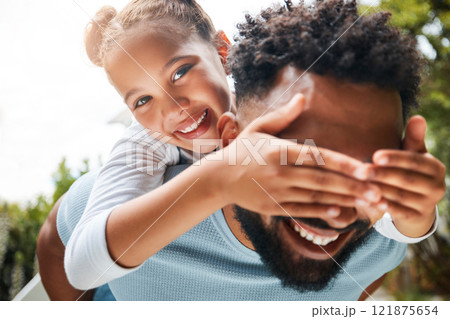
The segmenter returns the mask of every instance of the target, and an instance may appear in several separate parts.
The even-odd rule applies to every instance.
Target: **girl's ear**
[[[223,66],[227,75],[229,75],[229,71],[226,65],[228,53],[230,48],[231,48],[231,43],[224,31],[221,30],[217,32],[215,36],[215,40],[217,44],[217,50],[221,60]]]
[[[219,117],[218,124],[217,124],[219,135],[222,141],[222,145],[221,146],[222,148],[227,146],[237,137],[239,133],[237,121],[235,114],[234,114],[230,112],[226,112]]]

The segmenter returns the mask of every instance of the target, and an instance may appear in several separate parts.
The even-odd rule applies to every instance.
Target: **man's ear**
[[[224,31],[221,30],[216,33],[215,38],[216,45],[219,56],[225,71],[228,76],[229,74],[229,70],[226,64],[229,50],[231,47],[231,43]]]
[[[221,146],[222,148],[227,146],[237,137],[239,133],[237,121],[235,114],[231,112],[227,112],[223,114],[222,114],[218,121],[218,124],[217,124],[219,135],[222,141],[222,145]]]

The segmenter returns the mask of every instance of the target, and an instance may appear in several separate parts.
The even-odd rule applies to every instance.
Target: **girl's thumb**
[[[305,99],[303,94],[298,93],[294,95],[290,101],[284,106],[280,107],[273,111],[263,115],[254,122],[254,130],[260,132],[266,133],[271,135],[275,135],[289,126],[302,112],[304,108]]]
[[[426,121],[422,116],[416,115],[411,118],[408,122],[405,131],[405,135],[403,141],[403,149],[406,150],[421,153],[426,153],[427,149],[425,143],[425,137],[427,125],[426,126]]]

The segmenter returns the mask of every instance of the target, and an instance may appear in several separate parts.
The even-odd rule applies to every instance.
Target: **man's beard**
[[[279,223],[290,217],[273,217],[270,225],[266,227],[263,223],[259,214],[244,209],[236,205],[234,208],[236,214],[236,218],[241,224],[242,229],[252,243],[264,263],[271,271],[275,275],[279,278],[284,286],[293,288],[302,291],[319,291],[326,287],[336,276],[341,269],[341,267],[349,258],[354,251],[365,242],[372,230],[369,220],[359,220],[339,232],[346,232],[355,229],[355,233],[336,256],[327,260],[316,260],[305,257],[293,252],[283,241],[279,234]],[[296,218],[299,222],[313,227],[325,229],[335,229],[328,226],[326,222],[320,219],[306,218]]]

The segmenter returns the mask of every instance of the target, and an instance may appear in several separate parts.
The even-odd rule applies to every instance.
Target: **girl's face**
[[[219,116],[230,109],[231,98],[225,72],[219,55],[213,46],[196,35],[183,39],[166,31],[161,32],[137,30],[129,36],[107,54],[105,68],[112,83],[123,98],[137,120],[146,128],[151,130],[150,134],[157,131],[170,138],[169,143],[189,150],[193,150],[193,140],[198,138],[205,139],[219,139],[217,128],[217,123]],[[219,144],[202,147],[200,152],[209,152],[214,150]]]

